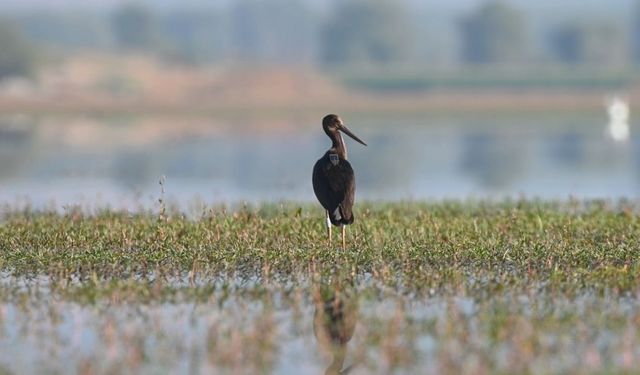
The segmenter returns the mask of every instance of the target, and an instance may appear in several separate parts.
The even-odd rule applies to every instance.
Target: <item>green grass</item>
[[[411,202],[357,205],[356,223],[348,228],[348,249],[341,250],[337,233],[332,247],[326,242],[322,211],[314,205],[276,204],[230,209],[216,206],[197,215],[112,212],[103,209],[88,213],[72,208],[60,213],[5,209],[0,226],[0,347],[13,348],[19,353],[0,354],[0,373],[32,371],[101,373],[179,371],[183,362],[205,372],[282,372],[286,362],[322,371],[330,362],[330,355],[317,357],[312,324],[320,306],[337,294],[353,302],[358,323],[355,334],[347,346],[349,362],[364,371],[376,373],[412,373],[418,369],[441,373],[631,373],[640,352],[639,271],[640,227],[636,202],[587,201],[549,202],[512,200],[499,202]],[[83,347],[73,340],[81,331],[93,335],[93,352],[65,349]],[[292,346],[306,348],[308,355],[287,356]]]
[[[347,250],[341,250],[336,230],[333,247],[328,246],[321,211],[312,206],[270,205],[243,208],[230,212],[221,207],[211,209],[195,219],[176,213],[161,217],[148,213],[96,212],[89,215],[71,208],[64,214],[33,212],[7,212],[0,228],[0,268],[18,277],[47,275],[53,283],[74,280],[93,283],[156,280],[160,274],[205,283],[212,281],[233,282],[248,280],[272,281],[282,283],[325,276],[336,272],[410,293],[424,294],[432,289],[457,291],[461,288],[473,292],[504,288],[523,290],[533,286],[570,293],[586,289],[625,292],[635,290],[640,284],[637,276],[640,226],[631,203],[592,202],[554,203],[511,201],[498,203],[477,202],[362,204],[358,206],[356,224],[348,228]]]

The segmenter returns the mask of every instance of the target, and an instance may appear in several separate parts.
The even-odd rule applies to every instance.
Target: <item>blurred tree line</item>
[[[633,61],[640,62],[640,0],[636,7],[636,14],[624,22],[615,19],[599,18],[575,21],[570,18],[566,21],[547,24],[543,30],[533,34],[530,15],[508,0],[488,0],[454,19],[449,27],[436,30],[424,24],[430,22],[429,9],[418,11],[404,1],[390,0],[347,0],[335,2],[332,7],[324,8],[302,0],[236,0],[219,7],[152,8],[142,3],[124,3],[106,14],[98,12],[87,14],[36,10],[5,16],[12,20],[0,22],[0,77],[27,74],[32,70],[35,59],[34,47],[67,52],[90,49],[156,54],[176,61],[198,64],[235,63],[262,64],[303,64],[334,67],[391,66],[428,66],[435,60],[430,41],[447,38],[451,50],[449,59],[443,61],[448,66],[479,65],[504,65],[575,64],[620,67]]]

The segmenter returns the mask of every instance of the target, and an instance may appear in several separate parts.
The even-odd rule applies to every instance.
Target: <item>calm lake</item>
[[[195,201],[208,203],[282,200],[315,201],[311,185],[311,171],[314,163],[331,144],[319,125],[322,113],[289,117],[274,115],[265,120],[239,116],[235,118],[148,116],[144,117],[50,116],[39,117],[13,116],[0,118],[0,201],[7,203],[30,203],[38,206],[80,204],[128,208],[154,205],[161,194],[160,179],[164,176],[165,198],[186,209]],[[348,139],[349,157],[356,173],[359,200],[378,200],[464,198],[536,197],[554,199],[636,197],[640,190],[640,139],[631,127],[631,138],[624,141],[614,141],[606,136],[607,116],[603,107],[602,113],[578,114],[438,114],[384,115],[342,114],[344,122],[370,146],[364,147]]]

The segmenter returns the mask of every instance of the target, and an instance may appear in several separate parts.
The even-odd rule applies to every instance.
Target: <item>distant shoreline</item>
[[[31,78],[0,81],[0,114],[160,114],[234,116],[281,115],[334,112],[354,112],[402,114],[433,112],[451,113],[568,112],[602,111],[608,98],[614,95],[625,97],[633,108],[635,103],[640,104],[640,88],[634,72],[563,71],[523,72],[484,70],[449,72],[386,74],[365,71],[353,72],[324,72],[302,67],[273,66],[269,67],[188,67],[168,64],[147,56],[76,55],[42,68]]]
[[[265,114],[309,113],[317,111],[385,113],[411,113],[434,112],[457,113],[554,112],[598,112],[603,109],[607,98],[614,93],[588,92],[578,92],[553,90],[465,90],[459,91],[405,94],[342,93],[334,97],[327,97],[307,99],[303,97],[295,99],[274,97],[270,98],[249,97],[245,100],[221,97],[208,100],[165,100],[149,98],[125,99],[102,97],[60,96],[40,98],[0,96],[0,114],[149,114],[204,115]],[[632,92],[625,92],[632,108],[639,104],[640,96]]]

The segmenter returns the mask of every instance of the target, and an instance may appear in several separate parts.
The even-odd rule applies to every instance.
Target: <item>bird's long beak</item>
[[[341,125],[339,128],[341,131],[353,139],[365,146],[367,146],[367,144],[350,131],[345,125]]]

